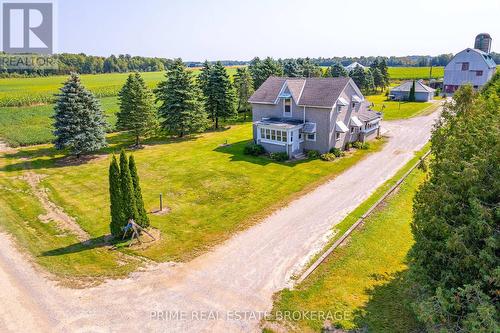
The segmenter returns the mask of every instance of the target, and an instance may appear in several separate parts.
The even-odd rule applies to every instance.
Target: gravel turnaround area
[[[153,265],[142,271],[133,273],[125,279],[110,280],[96,287],[81,289],[71,289],[60,286],[31,264],[26,255],[19,252],[10,236],[0,232],[0,332],[135,332],[142,331],[165,332],[179,331],[212,332],[259,332],[259,317],[272,308],[272,294],[290,285],[290,279],[327,241],[332,228],[410,160],[429,139],[432,126],[439,113],[435,112],[430,115],[399,121],[383,122],[383,132],[390,138],[381,151],[371,154],[340,175],[274,213],[256,225],[234,236],[223,244],[187,263],[165,263]]]

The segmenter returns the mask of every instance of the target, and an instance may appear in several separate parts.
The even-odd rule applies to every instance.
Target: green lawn
[[[428,102],[403,102],[393,101],[387,100],[385,93],[381,93],[376,95],[370,95],[366,96],[366,99],[374,104],[373,110],[380,111],[383,113],[383,119],[388,120],[393,120],[410,118],[418,115],[424,113],[433,111],[439,105]]]
[[[0,106],[24,106],[36,104],[49,103],[54,100],[54,94],[58,93],[59,89],[66,80],[68,76],[50,76],[46,77],[24,78],[0,78]],[[84,85],[98,97],[105,97],[116,96],[128,77],[129,73],[113,73],[109,74],[91,74],[81,75],[81,79]],[[142,76],[150,88],[154,88],[160,81],[164,80],[164,72],[142,72]],[[231,76],[236,73],[236,67],[227,67],[228,73]],[[192,71],[196,74],[200,71],[193,67]]]
[[[52,124],[53,106],[52,104],[22,107],[0,107],[0,139],[8,142],[10,146],[30,145],[50,142],[53,138],[52,132],[53,130]],[[117,97],[106,97],[100,99],[101,104],[106,115],[111,128],[113,128],[116,122],[116,117],[115,115],[118,110],[118,101]]]
[[[368,154],[381,148],[383,140],[375,140],[369,150],[359,150],[333,162],[310,160],[293,163],[276,163],[264,157],[250,157],[242,154],[243,147],[251,138],[251,124],[247,123],[216,132],[209,132],[196,137],[149,142],[147,148],[134,152],[139,171],[146,208],[151,211],[157,208],[159,193],[163,193],[165,204],[172,210],[164,216],[151,215],[151,225],[161,231],[161,240],[145,250],[135,250],[130,253],[157,261],[184,260],[191,258],[226,239],[232,234],[249,226],[295,197],[345,170]],[[121,134],[114,134],[110,136],[111,147],[99,158],[78,166],[64,164],[63,156],[48,145],[20,148],[17,153],[9,153],[0,158],[0,206],[9,212],[8,216],[0,219],[1,224],[16,235],[19,242],[27,248],[43,266],[60,275],[75,274],[89,276],[118,274],[134,269],[135,262],[128,264],[116,271],[117,262],[116,253],[129,252],[128,247],[117,251],[107,251],[95,246],[108,232],[109,227],[108,174],[109,152],[119,150],[119,145],[126,141]],[[77,220],[84,230],[96,240],[87,245],[74,242],[74,238],[59,231],[52,224],[44,225],[36,218],[40,211],[21,177],[29,169],[44,176],[41,184],[49,190],[49,197]],[[26,188],[23,192],[15,196],[10,195],[18,188]],[[225,147],[219,147],[226,141],[232,145]],[[27,212],[22,207],[31,207]],[[43,242],[33,241],[42,238]]]
[[[273,313],[289,311],[330,311],[336,315],[333,326],[349,330],[367,328],[367,332],[405,332],[418,331],[418,326],[407,304],[405,277],[407,267],[405,263],[407,253],[413,242],[410,227],[412,216],[412,200],[417,188],[425,179],[424,173],[417,168],[403,183],[399,189],[394,193],[367,219],[362,227],[353,232],[346,244],[338,248],[302,283],[293,290],[286,289],[277,294],[274,306]],[[417,156],[411,161],[394,177],[380,188],[336,227],[337,235],[330,244],[340,237],[360,216],[418,160]],[[278,323],[297,331],[320,331],[324,324],[322,320],[311,319],[283,322]]]

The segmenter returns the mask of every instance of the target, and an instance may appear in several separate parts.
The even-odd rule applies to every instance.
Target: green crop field
[[[389,67],[388,70],[391,80],[419,79],[428,79],[429,77],[434,78],[444,78],[444,67],[432,67],[432,75],[430,71],[430,67]]]
[[[18,107],[0,107],[0,139],[8,142],[10,146],[30,145],[50,142],[53,138],[52,116],[54,112],[52,104],[43,104],[45,105]],[[101,104],[106,116],[111,129],[114,127],[116,120],[115,114],[118,110],[118,97],[106,97],[100,99]]]
[[[251,141],[252,131],[250,122],[223,130],[181,139],[150,140],[145,149],[133,151],[137,162],[146,209],[152,211],[158,208],[158,195],[163,192],[165,205],[171,210],[165,215],[150,215],[152,226],[161,231],[161,239],[146,249],[131,249],[125,247],[113,252],[102,248],[102,241],[109,232],[109,211],[108,170],[111,153],[131,144],[133,140],[121,134],[109,135],[110,146],[94,159],[80,165],[68,162],[64,154],[49,145],[31,146],[0,154],[0,226],[16,236],[20,244],[31,252],[35,260],[54,273],[82,276],[119,275],[136,267],[127,257],[118,260],[117,251],[132,254],[131,258],[144,257],[157,261],[187,260],[229,237],[233,233],[248,227],[279,207],[347,169],[361,159],[382,147],[384,140],[373,140],[369,150],[356,150],[332,162],[325,162],[318,159],[295,162],[277,163],[265,157],[251,157],[243,154],[243,147]],[[50,199],[76,219],[77,223],[93,238],[89,243],[80,243],[71,235],[57,227],[55,223],[42,223],[39,218],[43,211],[24,177],[34,174],[42,176],[40,187],[46,189]],[[228,141],[229,146],[220,146]]]
[[[23,78],[4,78],[0,79],[0,106],[24,106],[49,103],[54,100],[54,94],[58,93],[59,89],[68,76],[49,76],[47,77]],[[105,97],[116,96],[123,85],[129,73],[113,73],[111,74],[95,74],[81,75],[81,79],[86,88],[90,90],[98,97]],[[164,72],[146,72],[141,74],[149,87],[154,88],[162,80],[164,80]],[[236,71],[236,67],[228,67],[228,73],[231,77]],[[193,71],[196,75],[200,70],[194,67]]]

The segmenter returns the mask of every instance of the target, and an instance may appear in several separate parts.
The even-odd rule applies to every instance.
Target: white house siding
[[[432,100],[434,96],[434,92],[416,92],[415,95],[415,100],[418,102],[426,102]],[[405,91],[391,91],[391,95],[394,95],[393,100],[408,100],[409,96],[409,92]]]
[[[477,88],[479,88],[489,81],[494,74],[497,66],[489,65],[485,60],[483,55],[479,52],[472,49],[466,49],[456,54],[445,68],[444,79],[443,85],[445,93],[453,93],[460,85],[470,84]],[[468,70],[462,70],[462,64],[468,62],[469,66]],[[483,71],[482,75],[478,76],[477,71]]]

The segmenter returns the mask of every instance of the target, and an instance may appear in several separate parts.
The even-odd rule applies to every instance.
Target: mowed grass
[[[289,311],[330,311],[334,318],[330,325],[348,330],[362,329],[371,332],[415,332],[420,330],[408,304],[407,285],[405,284],[406,264],[406,255],[413,243],[410,225],[412,218],[412,202],[416,191],[425,178],[425,174],[417,168],[403,183],[397,191],[389,196],[379,208],[365,221],[363,225],[352,233],[346,244],[338,248],[302,283],[293,290],[286,289],[277,294],[273,309],[273,313]],[[418,160],[417,156],[337,226],[337,238],[341,235],[391,186]],[[323,320],[307,317],[298,320],[279,322],[294,331],[321,331],[325,324]]]
[[[4,78],[0,79],[0,106],[26,106],[36,104],[44,104],[53,102],[54,98],[54,94],[58,93],[60,88],[67,79],[67,75],[62,76],[55,76],[28,78]],[[81,75],[81,79],[86,88],[93,92],[98,97],[105,97],[116,96],[130,73],[112,73],[108,74],[91,74]],[[159,82],[165,79],[165,72],[142,72],[141,75],[150,88],[156,87]],[[236,72],[236,67],[227,67],[228,73],[232,77]],[[199,68],[190,68],[197,75],[199,72]]]
[[[15,147],[19,146],[46,143],[52,141],[53,121],[52,117],[54,113],[54,104],[22,107],[0,107],[0,139],[5,141],[11,146]],[[111,130],[114,127],[116,122],[116,113],[119,109],[117,97],[107,97],[99,99],[107,120]]]
[[[359,150],[333,162],[310,160],[292,163],[276,163],[264,157],[251,157],[242,154],[243,148],[251,139],[251,124],[246,123],[221,131],[205,133],[197,137],[159,141],[150,141],[147,148],[133,152],[137,162],[145,204],[148,211],[157,210],[159,193],[163,193],[164,203],[171,211],[164,216],[150,215],[151,225],[161,231],[161,239],[146,249],[140,250],[121,249],[120,251],[157,261],[178,260],[187,260],[228,238],[235,232],[248,227],[300,194],[310,190],[327,179],[337,175],[370,153],[381,148],[383,140],[374,141],[369,150]],[[127,141],[122,134],[112,134],[110,138],[110,148],[97,158],[81,165],[65,165],[63,155],[48,145],[20,148],[18,152],[5,154],[0,160],[0,200],[2,207],[10,207],[10,216],[0,221],[9,230],[13,230],[20,224],[26,227],[16,231],[16,235],[44,266],[61,275],[74,274],[75,269],[64,261],[66,257],[78,262],[78,274],[91,276],[107,274],[115,275],[116,260],[115,251],[108,251],[110,263],[93,262],[90,257],[99,256],[103,248],[77,243],[70,237],[58,237],[58,230],[46,231],[37,217],[41,209],[27,216],[21,208],[37,202],[29,192],[18,196],[7,195],[19,186],[12,184],[17,182],[26,187],[20,177],[29,170],[44,176],[41,185],[49,190],[48,195],[58,205],[64,208],[96,242],[109,232],[109,213],[108,170],[111,151],[118,152],[122,143]],[[134,265],[123,267],[120,272],[132,270]],[[43,238],[45,242],[35,242],[36,238]],[[222,147],[226,141],[232,145]]]
[[[413,117],[424,113],[431,112],[436,109],[439,105],[438,103],[424,102],[403,102],[393,101],[387,100],[387,95],[386,97],[384,92],[379,94],[366,96],[366,99],[374,104],[372,109],[383,113],[383,120],[392,120],[405,119]]]

